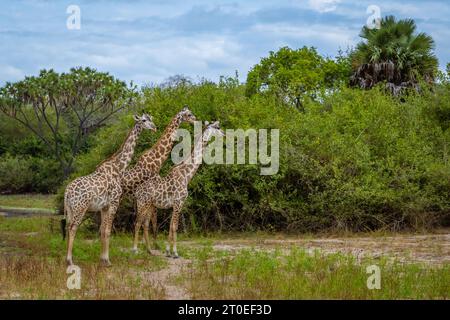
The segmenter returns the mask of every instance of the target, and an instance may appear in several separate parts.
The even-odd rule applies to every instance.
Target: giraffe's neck
[[[177,115],[172,119],[170,123],[166,128],[162,135],[156,143],[151,149],[144,153],[138,161],[138,166],[143,166],[147,170],[154,172],[159,172],[163,164],[167,159],[172,149],[174,142],[175,142],[176,132],[179,127],[181,123],[181,118]]]
[[[142,126],[136,123],[133,129],[129,133],[126,139],[118,151],[112,156],[98,167],[97,172],[100,168],[100,170],[106,170],[113,174],[119,174],[125,171],[126,168],[130,162],[134,153],[134,150],[136,146],[137,140],[139,136],[142,131]]]
[[[204,151],[210,139],[205,135],[207,135],[206,131],[201,135],[200,135],[195,143],[194,148],[189,157],[180,164],[173,169],[176,170],[185,177],[187,183],[189,183],[196,173],[200,166],[202,162]]]

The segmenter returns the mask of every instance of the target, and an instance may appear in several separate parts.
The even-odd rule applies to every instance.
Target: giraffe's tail
[[[67,232],[66,227],[68,220],[70,217],[68,213],[69,209],[69,204],[67,198],[67,193],[65,193],[64,198],[64,217],[65,218],[61,219],[61,229],[63,240],[65,240]]]
[[[66,218],[62,218],[64,219],[61,219],[60,224],[61,222],[61,229],[63,241],[65,240],[66,234],[66,225],[67,223]]]

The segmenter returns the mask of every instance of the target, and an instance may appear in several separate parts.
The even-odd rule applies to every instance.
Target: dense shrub
[[[32,169],[33,173],[32,189],[29,191],[44,193],[55,193],[63,181],[63,171],[60,167],[59,163],[55,159],[45,158],[40,158],[34,157],[30,159],[30,168]]]
[[[305,112],[281,105],[271,95],[255,95],[249,98],[245,96],[245,88],[235,79],[224,79],[218,84],[206,82],[196,85],[185,83],[175,86],[148,88],[142,92],[145,109],[154,116],[160,134],[181,105],[188,104],[200,120],[220,120],[223,128],[280,128],[280,171],[274,176],[261,176],[256,165],[203,165],[190,184],[190,196],[184,210],[182,226],[195,231],[214,230],[277,230],[314,231],[326,229],[359,230],[418,228],[449,224],[450,206],[450,166],[448,159],[450,132],[440,110],[448,105],[448,88],[444,87],[421,96],[412,95],[404,98],[404,102],[384,94],[381,90],[364,91],[344,88],[327,96],[322,102],[305,101]],[[76,176],[91,172],[102,159],[113,152],[120,144],[131,126],[131,117],[124,117],[120,122],[101,131],[90,152],[78,158]],[[117,227],[130,226],[134,218],[132,204],[125,199],[118,213]],[[156,141],[158,134],[145,133],[140,140],[136,152],[137,156]],[[161,211],[159,222],[165,222],[170,215],[170,211]],[[169,160],[161,172],[165,174],[171,165]],[[439,101],[435,105],[429,101]]]
[[[2,177],[0,180],[0,192],[25,192],[31,189],[32,182],[32,178],[33,174],[28,161],[25,159],[17,157],[13,157],[8,154],[4,154],[0,159],[0,176]]]
[[[25,127],[16,123],[4,115],[0,113],[0,165],[3,169],[6,175],[0,174],[0,193],[21,192],[33,192],[50,193],[55,192],[58,187],[63,181],[62,172],[52,153],[48,151],[44,143],[32,133],[28,131]]]
[[[26,156],[14,156],[8,153],[0,156],[0,193],[13,193],[34,192],[49,193],[56,192],[57,188],[62,182],[62,174],[56,161],[49,159]]]

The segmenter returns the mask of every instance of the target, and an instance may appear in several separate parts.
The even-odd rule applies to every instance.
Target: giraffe
[[[121,177],[121,184],[124,194],[134,196],[134,192],[138,186],[156,174],[158,174],[163,164],[167,159],[172,149],[176,136],[176,132],[182,122],[194,123],[197,119],[187,106],[184,106],[181,111],[177,113],[166,128],[165,130],[153,147],[142,154],[135,165],[131,168],[126,170]]]
[[[211,124],[206,122],[206,127],[201,138],[196,143],[190,157],[179,164],[173,167],[167,176],[163,177],[156,175],[142,184],[136,189],[135,194],[137,205],[137,214],[133,247],[133,250],[137,250],[140,229],[144,222],[144,236],[148,251],[150,248],[150,244],[148,234],[149,221],[151,220],[153,229],[153,238],[156,242],[156,228],[157,208],[164,209],[173,209],[169,233],[169,240],[166,246],[166,255],[170,257],[170,249],[172,248],[173,258],[178,258],[176,243],[179,214],[188,195],[188,185],[191,180],[197,171],[201,163],[204,149],[208,143],[212,136],[224,136],[224,132],[220,129],[218,120]]]
[[[65,230],[65,220],[68,223],[67,233],[68,239],[66,260],[69,265],[73,265],[72,255],[73,245],[76,231],[87,211],[101,212],[101,228],[100,226],[102,248],[100,260],[101,265],[110,266],[109,255],[109,240],[113,219],[119,204],[122,193],[122,189],[120,183],[120,178],[132,158],[138,137],[145,128],[156,132],[156,127],[151,116],[144,113],[141,117],[134,115],[135,125],[120,148],[115,154],[98,165],[95,171],[89,175],[80,177],[71,182],[66,188],[64,196],[64,211],[65,219],[62,224]]]
[[[163,164],[167,159],[175,142],[177,130],[183,122],[194,123],[196,118],[189,108],[188,106],[184,106],[173,118],[161,136],[151,149],[148,150],[142,154],[135,165],[131,168],[126,170],[122,176],[121,181],[121,185],[124,193],[133,199],[135,198],[134,193],[138,186],[150,178],[158,174]],[[137,249],[133,251],[137,252]]]

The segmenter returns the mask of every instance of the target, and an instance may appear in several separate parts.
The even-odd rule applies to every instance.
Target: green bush
[[[61,184],[63,180],[63,173],[58,162],[56,160],[47,158],[38,158],[34,157],[30,159],[30,166],[33,172],[33,176],[32,191],[42,193],[55,193],[57,189]]]
[[[0,193],[19,193],[30,192],[51,193],[55,192],[62,181],[62,174],[56,161],[50,159],[25,156],[14,156],[8,153],[0,156]]]
[[[26,192],[30,190],[32,185],[33,174],[28,161],[26,159],[17,157],[13,157],[8,154],[4,154],[0,159],[0,192],[11,193]]]
[[[404,97],[404,102],[389,96],[377,89],[366,91],[343,88],[326,96],[323,101],[305,101],[303,112],[281,105],[270,95],[255,95],[249,98],[245,96],[245,87],[235,79],[222,79],[219,84],[204,82],[196,85],[183,83],[176,86],[145,88],[142,93],[145,109],[154,116],[159,134],[146,133],[140,138],[136,151],[136,157],[153,145],[172,117],[184,104],[188,104],[200,120],[220,120],[222,128],[280,128],[280,171],[274,176],[261,176],[257,165],[202,165],[189,187],[190,195],[183,211],[182,227],[197,231],[222,230],[274,230],[315,231],[328,229],[357,230],[424,228],[450,224],[450,165],[448,161],[448,151],[450,144],[450,132],[440,110],[448,105],[448,88],[444,87],[427,94]],[[94,142],[91,151],[77,158],[77,171],[72,178],[92,172],[98,163],[117,149],[131,126],[131,117],[125,116],[122,120],[100,132]],[[130,227],[134,219],[132,204],[126,199],[119,210],[116,227]],[[171,211],[163,211],[159,221],[166,222]],[[164,175],[171,167],[170,159],[161,171]],[[429,101],[441,101],[435,105]]]

